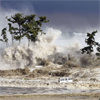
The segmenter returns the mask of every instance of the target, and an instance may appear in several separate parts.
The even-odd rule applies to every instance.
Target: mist
[[[74,56],[75,60],[74,60],[77,64],[81,65],[80,59],[87,56],[84,53],[82,56],[80,49],[87,45],[85,43],[86,34],[87,36],[86,31],[91,33],[93,31],[98,30],[98,32],[100,31],[98,28],[98,24],[96,27],[92,28],[90,24],[85,20],[84,23],[86,24],[81,26],[81,24],[76,24],[77,20],[76,22],[73,18],[78,19],[77,17],[73,15],[69,15],[69,17],[73,19],[72,21],[70,22],[66,21],[66,27],[63,19],[63,21],[60,20],[59,22],[57,21],[60,17],[58,18],[57,17],[57,15],[53,15],[51,18],[50,15],[46,15],[48,20],[50,16],[50,25],[49,23],[43,25],[42,30],[47,34],[42,36],[40,32],[37,37],[37,41],[35,43],[31,43],[29,47],[28,48],[28,43],[27,39],[24,38],[21,42],[22,42],[19,46],[17,42],[12,46],[11,43],[11,38],[8,32],[7,35],[9,39],[9,47],[5,47],[7,46],[5,44],[0,42],[0,70],[12,69],[30,67],[34,67],[38,65],[44,60],[46,61],[47,60],[52,63],[57,64],[61,64],[61,65],[65,64],[68,60],[68,55],[73,58]],[[1,7],[0,26],[0,33],[3,28],[8,26],[8,23],[5,17],[8,16],[8,18],[9,18],[16,13],[23,13],[26,15],[35,14],[37,15],[36,19],[38,19],[39,15],[39,14],[36,13],[33,7],[31,8],[31,12],[29,8],[32,5],[27,6],[27,9],[25,5],[23,5],[20,11],[12,9],[8,9],[8,10]],[[97,34],[96,39],[99,43],[100,42],[99,37],[100,34]],[[84,18],[82,16],[80,22],[81,23]],[[65,19],[66,15],[65,16],[61,18],[64,19]],[[54,24],[53,22],[54,20],[55,20]],[[93,18],[90,19],[93,20]],[[0,38],[2,38],[1,35]],[[86,25],[87,23],[87,26],[84,25]],[[87,59],[89,58],[85,58]],[[56,20],[55,19],[57,18]],[[75,27],[76,26],[78,27]]]

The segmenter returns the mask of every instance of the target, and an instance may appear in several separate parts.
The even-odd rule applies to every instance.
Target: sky
[[[45,24],[43,27],[45,27],[47,26],[59,29],[64,33],[69,33],[70,36],[73,32],[78,33],[82,33],[84,34],[88,32],[92,32],[94,30],[99,30],[100,26],[100,1],[98,0],[0,0],[0,11],[3,12],[8,12],[8,14],[13,11],[21,12],[27,14],[35,14],[38,16],[36,17],[42,16],[46,16],[50,21],[50,22]]]

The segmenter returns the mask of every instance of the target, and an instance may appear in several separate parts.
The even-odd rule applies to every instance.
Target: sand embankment
[[[77,94],[79,95],[74,95],[64,94],[66,95],[60,94],[56,94],[58,95],[23,95],[9,96],[2,96],[1,95],[0,100],[99,100],[100,98],[98,97],[91,97],[90,94],[86,96],[85,95]],[[91,93],[91,95],[92,95],[92,94]]]

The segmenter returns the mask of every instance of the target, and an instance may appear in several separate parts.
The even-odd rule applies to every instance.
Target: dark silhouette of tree
[[[36,40],[36,38],[39,32],[41,32],[41,34],[46,34],[41,30],[42,24],[42,23],[46,23],[50,21],[48,20],[47,20],[45,16],[43,17],[44,16],[39,17],[39,20],[35,20],[35,16],[37,15],[28,15],[30,16],[26,16],[25,19],[26,19],[26,23],[23,24],[24,30],[24,34],[27,38],[29,42],[30,45],[30,41],[33,42],[37,41]]]
[[[23,16],[25,15],[21,13],[18,13],[12,16],[11,17],[11,18],[6,17],[9,22],[8,24],[9,28],[8,30],[11,35],[12,39],[12,43],[13,45],[13,40],[19,41],[19,45],[21,41],[21,38],[22,40],[24,36],[25,37],[28,39],[29,43],[31,42],[29,41],[34,42],[36,41],[36,38],[39,32],[41,32],[41,34],[46,34],[42,31],[44,30],[41,30],[42,24],[45,23],[49,22],[50,21],[46,19],[46,16],[41,16],[40,15],[39,20],[35,20],[36,15],[35,14]],[[3,40],[1,38],[0,41],[3,41],[4,42],[5,39],[5,42],[8,42],[8,40],[6,40],[7,37],[4,38],[4,36],[6,36],[6,32],[4,29],[3,33],[4,35],[1,34],[3,37]],[[5,29],[7,28],[3,28]]]
[[[100,54],[100,44],[99,43],[95,41],[95,37],[94,37],[97,32],[98,31],[94,31],[91,33],[87,33],[87,37],[89,38],[85,39],[85,43],[86,42],[88,46],[81,49],[82,53],[82,54],[86,52],[88,54],[92,54],[90,53],[94,52],[94,47],[96,47],[97,53],[96,54],[99,58]]]
[[[12,37],[12,44],[14,39],[17,41],[19,41],[19,45],[20,43],[22,38],[24,37],[23,32],[23,26],[21,26],[25,23],[25,19],[22,13],[18,13],[13,16],[10,17],[12,18],[7,18],[6,16],[7,20],[11,23],[8,23],[9,27],[9,31]],[[14,24],[18,25],[16,26],[18,27],[14,27]],[[12,24],[13,24],[13,25],[12,26]]]
[[[5,42],[7,47],[8,45],[8,40],[6,32],[6,30],[8,29],[4,28],[3,27],[1,35],[3,38],[4,39],[0,39],[0,41],[4,42],[4,44]]]

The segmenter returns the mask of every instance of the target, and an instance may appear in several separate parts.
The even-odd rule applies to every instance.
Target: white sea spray
[[[54,57],[50,58],[49,56],[51,56],[52,54],[52,56],[59,52],[59,53],[64,51],[63,50],[63,49],[56,45],[55,42],[57,38],[61,35],[61,31],[59,30],[54,29],[52,28],[48,28],[47,30],[47,34],[43,35],[42,36],[40,32],[37,37],[37,41],[35,43],[31,43],[28,47],[28,43],[24,44],[22,44],[14,46],[14,45],[7,48],[6,47],[3,53],[3,58],[4,62],[10,64],[10,66],[15,67],[13,66],[22,67],[28,67],[33,66],[38,64],[38,60],[37,60],[38,58],[43,59],[51,59]]]
[[[61,35],[63,33],[60,30],[51,28],[47,28],[46,31],[46,35],[39,33],[37,37],[37,41],[33,43],[30,43],[29,47],[28,44],[29,43],[23,44],[10,46],[4,49],[1,54],[2,56],[0,60],[0,66],[3,66],[1,67],[0,68],[1,70],[6,69],[14,69],[18,68],[33,67],[40,65],[41,65],[40,62],[44,61],[42,60],[47,60],[51,62],[51,63],[58,64],[62,65],[68,61],[68,59],[73,58],[75,63],[78,64],[85,66],[85,62],[83,61],[89,61],[89,65],[90,63],[89,59],[91,57],[86,57],[87,55],[84,56],[81,52],[80,47],[81,49],[81,42],[77,40],[77,41],[73,39],[73,41],[71,45],[68,44],[70,43],[66,41],[65,44],[67,45],[63,46],[59,46],[61,45],[55,43]]]

